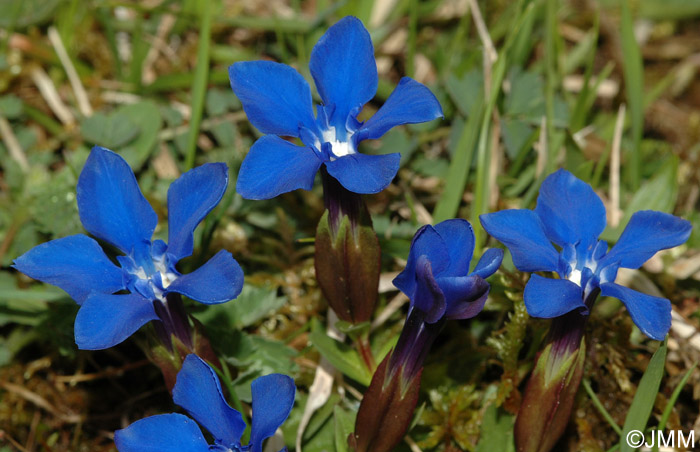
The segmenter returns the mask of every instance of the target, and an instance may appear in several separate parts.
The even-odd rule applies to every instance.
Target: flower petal
[[[287,65],[269,61],[236,62],[229,67],[229,76],[232,89],[241,102],[250,122],[262,133],[298,137],[300,126],[316,130],[312,107],[312,99],[309,85],[297,70]]]
[[[503,259],[504,254],[503,250],[496,248],[492,248],[487,250],[483,253],[474,270],[470,275],[475,275],[485,279],[487,278],[497,271]]]
[[[354,109],[358,109],[374,97],[377,89],[378,78],[373,46],[370,35],[359,19],[349,16],[342,19],[328,29],[315,45],[311,53],[309,67],[319,93],[325,105],[334,105],[335,107],[330,123],[336,127],[345,127],[347,118]]]
[[[411,300],[411,305],[425,314],[424,320],[428,323],[434,323],[441,319],[445,314],[447,307],[447,301],[441,287],[435,278],[432,269],[431,263],[426,255],[420,255],[417,260],[415,269],[416,273],[416,288],[414,297]]]
[[[172,393],[174,402],[183,408],[200,424],[206,428],[219,443],[226,445],[239,444],[241,436],[246,427],[240,413],[228,405],[224,398],[219,380],[214,370],[197,355],[190,354],[185,359],[181,369],[177,375],[176,382]]]
[[[78,313],[75,320],[75,341],[79,348],[85,350],[99,350],[108,348],[121,343],[149,321],[158,319],[153,306],[153,302],[136,294],[126,294],[114,295],[93,293],[85,300]]]
[[[582,181],[566,170],[560,169],[545,179],[541,186],[535,210],[542,222],[546,234],[553,242],[562,247],[579,242],[585,249],[598,238],[606,226],[606,213],[604,205],[590,185]]]
[[[433,227],[443,239],[448,251],[450,260],[449,265],[442,276],[464,276],[468,275],[470,262],[473,255],[474,247],[474,233],[471,225],[467,220],[461,219],[451,219],[440,222]]]
[[[315,176],[322,162],[316,153],[308,147],[295,145],[273,135],[268,135],[260,138],[254,143],[243,162],[238,177],[236,188],[237,192],[244,198],[258,200],[269,199],[281,194],[300,188],[307,190],[312,188]]]
[[[533,211],[524,209],[510,209],[481,215],[480,220],[484,228],[488,233],[501,242],[510,250],[514,265],[521,271],[556,271],[558,266],[558,253],[544,233],[544,228],[538,216]]]
[[[221,250],[203,265],[193,272],[178,277],[166,288],[166,293],[174,292],[182,294],[201,303],[208,304],[222,303],[234,299],[240,294],[243,284],[243,272],[240,266],[228,251]]]
[[[170,185],[168,192],[168,219],[169,225],[167,250],[177,261],[192,254],[193,250],[193,231],[206,215],[218,204],[226,189],[228,182],[228,169],[225,163],[209,163],[188,171]]]
[[[434,274],[439,274],[445,270],[449,265],[450,260],[449,251],[442,237],[430,224],[422,227],[417,231],[412,240],[406,265],[404,269],[393,281],[394,285],[412,300],[415,296],[417,284],[416,279],[416,268],[417,262],[420,256],[427,256],[431,264],[431,269]]]
[[[172,413],[148,417],[138,421],[125,428],[115,432],[114,441],[119,452],[209,452],[209,447],[199,428],[193,420],[181,414]]]
[[[427,122],[444,116],[439,102],[433,93],[424,85],[408,77],[403,77],[397,86],[383,105],[359,130],[361,140],[379,138],[392,128],[398,125]]]
[[[149,243],[158,220],[157,216],[141,192],[133,172],[125,160],[117,154],[107,149],[95,146],[92,150],[80,174],[77,185],[77,201],[81,221],[86,230],[95,236],[112,244],[128,254],[133,253],[135,246]]]
[[[486,301],[490,286],[484,279],[479,276],[474,275],[472,276],[450,277],[438,278],[438,283],[444,294],[446,299],[447,305],[445,316],[451,319],[466,319],[474,317],[481,312]]]
[[[587,314],[588,311],[583,301],[583,291],[577,284],[565,279],[554,279],[542,277],[536,274],[532,274],[525,288],[524,295],[524,301],[528,314],[533,317],[544,318],[554,318],[565,314],[575,309],[583,308],[582,314]]]
[[[608,254],[603,259],[602,266],[610,263],[619,261],[621,267],[632,268],[638,268],[658,251],[674,247],[683,243],[689,238],[692,228],[691,222],[670,214],[656,211],[647,210],[637,212],[632,215],[620,238]]]
[[[326,166],[330,175],[337,179],[347,190],[360,194],[372,194],[380,192],[390,184],[399,169],[400,153],[381,155],[369,155],[354,153],[339,158],[333,161],[326,162]]]
[[[600,286],[602,295],[617,298],[621,300],[627,309],[634,323],[644,334],[653,339],[662,341],[671,327],[671,302],[667,299],[653,296],[645,294],[614,283],[605,283]]]
[[[294,403],[296,389],[292,378],[281,374],[271,374],[256,379],[251,383],[252,399],[252,420],[250,444],[253,452],[262,452],[262,444],[265,439],[273,435],[288,417]]]
[[[66,291],[78,304],[82,304],[92,291],[110,294],[124,289],[122,270],[111,262],[96,241],[86,235],[78,234],[44,243],[33,248],[15,260],[12,266],[26,275],[43,282],[55,285]]]

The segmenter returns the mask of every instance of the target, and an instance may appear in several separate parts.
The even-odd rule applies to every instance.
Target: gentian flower
[[[295,395],[294,379],[282,374],[273,374],[257,378],[252,383],[252,421],[250,443],[242,446],[240,440],[246,426],[240,413],[228,405],[223,396],[221,385],[214,370],[200,358],[195,355],[187,355],[173,390],[173,400],[210,433],[214,439],[214,444],[209,445],[198,426],[187,416],[175,413],[152,416],[138,421],[126,428],[115,432],[115,442],[119,452],[171,452],[175,451],[192,452],[262,452],[263,441],[274,434],[277,429],[286,420],[293,406]]]
[[[680,245],[688,239],[691,231],[690,222],[666,213],[647,210],[634,213],[616,244],[609,251],[607,242],[597,239],[606,227],[606,212],[603,203],[590,186],[565,170],[561,169],[546,178],[541,187],[535,210],[513,209],[483,215],[479,218],[487,232],[506,245],[511,252],[514,264],[521,272],[552,271],[558,273],[559,279],[546,278],[533,274],[527,284],[523,299],[531,317],[554,318],[575,310],[587,315],[598,293],[620,299],[641,331],[651,338],[662,341],[671,326],[671,306],[669,300],[641,293],[614,283],[619,267],[637,269],[658,251]]]
[[[398,171],[400,155],[396,153],[385,155],[366,155],[358,152],[358,145],[362,140],[379,138],[396,125],[425,122],[442,116],[442,111],[438,101],[428,88],[412,79],[404,77],[382,107],[365,123],[356,120],[363,107],[376,93],[378,79],[373,47],[369,34],[358,18],[346,17],[328,29],[313,48],[310,59],[310,70],[323,104],[316,107],[316,118],[313,113],[311,90],[305,79],[293,67],[269,61],[237,62],[228,69],[232,88],[241,101],[251,123],[265,135],[254,143],[240,169],[236,190],[246,199],[268,199],[299,188],[311,189],[316,173],[321,166],[347,190],[360,194],[378,193],[389,184]],[[284,140],[281,136],[300,138],[302,147]]]
[[[468,221],[460,219],[445,220],[435,226],[425,225],[414,235],[406,267],[394,280],[394,285],[409,297],[410,305],[407,318],[396,346],[390,355],[385,358],[376,371],[359,409],[352,441],[357,452],[379,452],[393,450],[408,429],[417,400],[423,364],[432,344],[448,319],[468,319],[474,317],[483,309],[490,287],[485,280],[497,270],[503,258],[503,252],[499,249],[489,249],[484,253],[471,273],[469,269],[475,245],[472,227]]]
[[[524,303],[530,316],[553,319],[544,348],[538,357],[522,398],[522,403],[516,418],[514,433],[517,451],[522,452],[549,452],[565,431],[584,370],[585,350],[584,328],[591,308],[599,294],[620,299],[641,331],[651,338],[662,341],[671,326],[671,306],[669,300],[644,294],[614,283],[620,267],[636,269],[660,250],[680,245],[688,239],[691,229],[690,222],[666,213],[646,210],[634,213],[616,244],[609,250],[606,242],[598,239],[606,225],[606,213],[603,203],[590,186],[561,168],[543,181],[535,210],[513,209],[483,215],[479,218],[487,232],[506,245],[511,252],[514,265],[521,271],[550,271],[558,273],[558,279],[546,278],[532,273],[524,292]]]
[[[202,219],[219,203],[228,183],[227,165],[220,163],[206,164],[185,173],[171,185],[168,191],[169,226],[168,233],[169,245],[161,240],[150,241],[159,218],[141,193],[133,172],[122,157],[106,148],[94,147],[80,174],[77,186],[77,200],[80,219],[86,230],[95,237],[115,247],[124,254],[117,256],[118,266],[109,259],[96,240],[81,234],[58,239],[37,246],[15,260],[13,267],[33,278],[62,288],[81,306],[75,321],[75,340],[80,349],[104,349],[120,343],[150,320],[161,320],[170,333],[186,337],[186,333],[178,334],[183,327],[170,317],[176,313],[168,309],[169,299],[180,294],[205,304],[221,303],[236,297],[242,291],[243,271],[229,252],[222,250],[194,272],[182,275],[176,268],[178,261],[193,254],[193,232]]]

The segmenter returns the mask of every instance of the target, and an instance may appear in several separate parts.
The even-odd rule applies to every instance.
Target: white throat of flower
[[[582,271],[577,269],[573,269],[569,274],[567,279],[573,282],[579,286],[581,286],[582,272]]]
[[[322,131],[322,135],[323,141],[331,144],[331,151],[333,155],[330,157],[332,161],[344,156],[356,153],[356,151],[352,143],[351,138],[354,132],[350,131],[347,131],[346,140],[341,141],[337,140],[336,128],[330,125],[329,128]]]

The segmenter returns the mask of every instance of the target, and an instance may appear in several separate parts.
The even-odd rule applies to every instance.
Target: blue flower
[[[257,378],[252,383],[252,421],[250,443],[244,446],[239,442],[246,426],[240,413],[228,405],[223,396],[220,383],[213,369],[196,355],[187,355],[173,390],[173,399],[176,404],[185,409],[190,416],[207,429],[214,439],[214,445],[208,445],[199,427],[188,417],[180,414],[168,414],[152,416],[138,421],[126,428],[115,432],[115,442],[119,452],[171,452],[175,451],[192,452],[240,452],[245,451],[262,452],[263,441],[274,434],[288,416],[294,403],[295,387],[293,379],[283,374],[273,374]]]
[[[671,306],[669,300],[644,294],[614,283],[619,267],[636,269],[660,250],[678,246],[687,240],[691,231],[690,222],[666,213],[647,210],[634,213],[616,244],[609,251],[607,242],[598,239],[606,225],[606,212],[603,203],[590,186],[562,168],[546,178],[541,187],[535,210],[513,209],[483,215],[479,218],[488,233],[506,245],[511,252],[514,264],[521,272],[552,271],[558,273],[559,279],[548,279],[533,273],[525,289],[524,300],[528,313],[533,317],[554,318],[578,309],[586,316],[599,293],[620,299],[641,331],[651,338],[662,341],[671,326]]]
[[[410,298],[410,308],[401,335],[389,362],[388,377],[400,373],[405,386],[417,375],[433,342],[448,319],[470,319],[482,311],[491,286],[484,280],[497,271],[503,257],[503,251],[499,249],[488,249],[482,256],[471,273],[469,269],[475,246],[474,233],[469,222],[462,219],[450,219],[433,226],[427,225],[418,230],[413,239],[405,269],[394,279],[393,284]]]
[[[393,281],[394,285],[407,295],[411,301],[411,310],[416,309],[424,313],[426,322],[434,323],[443,318],[452,319],[465,319],[473,317],[482,310],[487,297],[490,286],[485,280],[497,270],[503,258],[503,251],[499,249],[489,249],[484,253],[473,271],[468,272],[474,249],[474,233],[469,222],[462,219],[453,219],[444,221],[434,226],[428,225],[422,227],[415,235],[412,242],[406,267]]]
[[[232,89],[241,101],[251,123],[265,135],[255,142],[243,163],[237,180],[237,191],[246,199],[268,199],[299,188],[311,189],[317,171],[324,163],[329,174],[340,182],[349,191],[361,194],[378,193],[389,184],[398,171],[400,155],[396,153],[385,155],[366,155],[358,153],[358,143],[363,140],[379,138],[396,125],[430,121],[443,115],[438,101],[428,88],[405,76],[379,111],[363,124],[356,117],[376,93],[378,79],[373,47],[369,34],[359,19],[347,16],[328,29],[314,47],[310,59],[310,69],[323,104],[316,107],[316,118],[313,113],[311,90],[304,78],[293,67],[269,61],[238,62],[228,68]],[[279,137],[298,137],[305,146],[297,146]]]
[[[150,241],[159,218],[141,193],[133,172],[122,157],[104,148],[94,147],[80,175],[77,186],[77,201],[81,221],[86,230],[97,238],[114,246],[124,254],[116,257],[120,266],[113,264],[95,239],[79,234],[51,241],[37,246],[15,260],[13,267],[33,278],[62,288],[81,306],[75,321],[75,340],[80,349],[104,349],[120,343],[149,321],[159,319],[153,303],[166,303],[168,294],[181,294],[205,304],[221,303],[234,298],[240,293],[243,281],[242,269],[229,253],[222,250],[194,272],[183,275],[176,268],[177,262],[193,253],[193,231],[205,216],[219,203],[228,183],[228,167],[222,163],[205,164],[184,174],[169,187],[168,194],[169,226],[168,235],[169,245],[161,240]],[[126,290],[129,294],[115,294]]]

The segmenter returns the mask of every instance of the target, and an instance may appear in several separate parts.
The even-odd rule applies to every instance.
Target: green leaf
[[[309,340],[318,350],[321,355],[325,358],[337,369],[345,375],[353,379],[366,386],[370,383],[372,376],[368,369],[364,365],[358,353],[352,348],[346,344],[337,341],[326,335],[321,324],[317,319],[313,319],[309,336]]]
[[[664,341],[652,357],[646,370],[640,382],[624,423],[622,434],[620,438],[620,452],[633,452],[635,449],[627,443],[626,438],[630,431],[635,430],[644,431],[653,408],[663,375],[667,350],[667,345]]]
[[[482,421],[480,438],[476,448],[476,452],[490,452],[494,451],[505,452],[514,452],[515,450],[513,438],[514,416],[502,412],[492,403],[485,411]]]
[[[139,127],[125,112],[118,110],[109,115],[98,113],[84,119],[81,123],[81,131],[84,139],[91,145],[98,145],[115,151],[135,138],[141,132]]]
[[[23,111],[23,103],[21,99],[13,94],[9,94],[4,96],[0,97],[0,114],[4,116],[8,119],[16,119],[22,115]]]
[[[350,412],[337,405],[334,408],[335,438],[335,448],[336,452],[349,452],[347,440],[348,436],[353,433],[355,421],[355,413]]]
[[[280,308],[286,303],[287,298],[278,296],[276,288],[260,287],[244,284],[241,294],[236,299],[226,303],[208,306],[205,310],[194,315],[206,325],[212,324],[224,328],[241,329],[255,324]]]
[[[40,23],[50,18],[54,11],[61,1],[59,0],[24,0],[20,1],[0,1],[0,27],[6,28],[23,27]]]
[[[120,150],[120,154],[125,158],[134,171],[137,171],[149,157],[156,147],[158,140],[158,134],[161,128],[163,121],[160,110],[154,102],[150,101],[143,101],[137,103],[123,106],[117,111],[121,114],[125,114],[140,127],[140,132],[137,137],[126,146]]]

